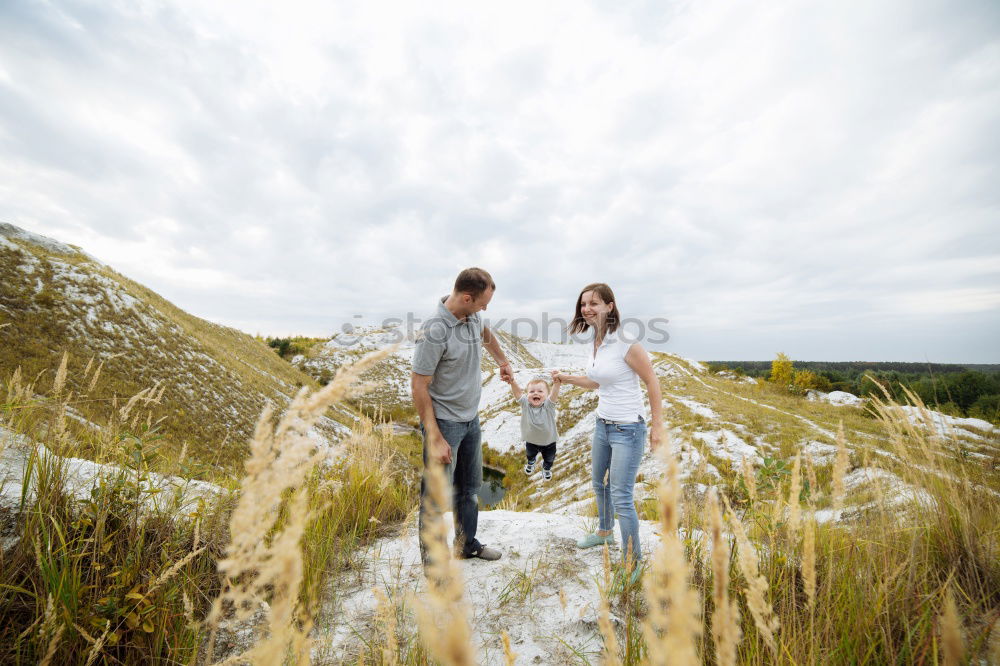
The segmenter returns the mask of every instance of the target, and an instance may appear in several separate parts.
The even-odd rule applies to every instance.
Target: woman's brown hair
[[[612,308],[607,315],[606,324],[606,333],[612,333],[619,327],[621,319],[616,300],[610,287],[604,283],[592,283],[582,289],[576,301],[574,317],[569,328],[570,335],[587,331],[590,327],[582,316],[581,307],[582,296],[589,291],[593,291],[605,303],[612,303]]]

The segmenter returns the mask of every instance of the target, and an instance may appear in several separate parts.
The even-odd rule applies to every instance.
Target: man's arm
[[[484,326],[482,334],[484,346],[491,355],[499,367],[501,380],[507,381],[513,378],[512,366],[506,358],[497,338],[488,327]]]
[[[411,372],[411,389],[414,405],[423,425],[429,448],[428,453],[432,459],[442,464],[447,464],[451,462],[451,447],[444,438],[438,426],[429,392],[429,386],[433,379],[433,375],[422,375]]]

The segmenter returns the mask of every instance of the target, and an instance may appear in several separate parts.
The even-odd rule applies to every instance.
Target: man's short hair
[[[471,267],[461,271],[455,281],[454,288],[454,293],[468,293],[473,299],[477,298],[488,289],[493,291],[496,288],[493,280],[489,273],[483,269],[476,267]]]

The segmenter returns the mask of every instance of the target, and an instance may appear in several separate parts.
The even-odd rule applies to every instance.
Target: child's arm
[[[548,399],[553,403],[557,404],[558,397],[562,383],[562,381],[556,378],[553,382],[552,387]]]
[[[515,377],[511,376],[509,380],[504,380],[510,384],[515,400],[519,400],[522,396],[523,392],[521,388],[518,384]]]

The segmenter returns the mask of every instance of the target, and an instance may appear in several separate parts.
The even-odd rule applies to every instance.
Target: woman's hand
[[[651,452],[655,452],[662,443],[663,434],[663,429],[662,424],[658,424],[654,422],[651,426],[649,432],[649,440]]]

